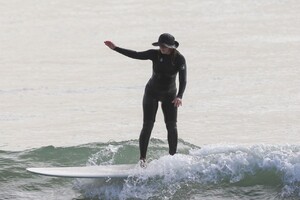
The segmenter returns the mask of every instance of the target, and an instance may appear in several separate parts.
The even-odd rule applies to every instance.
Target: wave
[[[234,198],[255,195],[259,198],[265,195],[269,195],[273,198],[300,198],[300,145],[268,145],[260,144],[251,146],[222,144],[214,145],[207,145],[199,147],[181,140],[179,142],[178,154],[171,156],[167,155],[168,147],[166,140],[152,139],[149,147],[147,168],[124,179],[77,179],[71,181],[72,188],[84,198],[109,199],[161,199],[202,198],[206,196],[218,196]],[[53,182],[53,178],[43,178],[44,184],[37,180],[39,176],[24,171],[26,167],[73,166],[124,164],[133,164],[137,162],[139,152],[137,139],[128,141],[101,143],[95,143],[70,147],[58,147],[50,146],[17,152],[0,151],[0,186],[16,185],[16,179],[22,191],[17,194],[22,194],[33,191],[27,187],[28,181],[39,186],[42,192],[49,191],[43,187],[51,187],[53,190],[66,187],[66,179],[54,179],[59,181]]]

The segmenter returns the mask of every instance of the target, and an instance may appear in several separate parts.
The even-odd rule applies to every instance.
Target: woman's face
[[[171,54],[171,53],[173,49],[171,48],[169,48],[163,45],[158,46],[160,47],[160,50],[162,54],[167,54],[167,55]]]

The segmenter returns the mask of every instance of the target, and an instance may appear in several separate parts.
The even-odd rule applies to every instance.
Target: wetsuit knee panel
[[[143,124],[143,129],[146,130],[150,130],[151,131],[154,125],[154,122],[152,121],[145,121]]]
[[[177,129],[177,123],[175,122],[166,122],[166,127],[168,130],[172,130]]]

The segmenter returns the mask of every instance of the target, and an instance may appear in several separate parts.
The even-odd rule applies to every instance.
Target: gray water
[[[126,163],[137,164],[138,146],[138,140],[132,140],[119,142],[99,143],[92,143],[68,147],[61,147],[47,146],[39,148],[15,152],[9,151],[0,151],[0,163],[1,167],[0,174],[0,193],[1,199],[99,199],[210,199],[223,199],[227,200],[236,199],[299,199],[300,185],[300,145],[254,145],[246,147],[242,145],[207,145],[201,148],[180,139],[178,153],[174,156],[165,155],[169,148],[165,140],[152,139],[148,154],[149,162],[147,168],[142,170],[138,168],[126,178],[108,178],[86,179],[56,178],[37,175],[26,172],[25,167],[77,166],[122,164]]]
[[[24,170],[30,163],[17,156],[50,146],[68,151],[95,142],[105,146],[115,141],[123,145],[138,138],[142,120],[142,111],[141,104],[144,87],[151,74],[151,62],[129,59],[110,50],[103,44],[103,40],[111,40],[121,47],[137,50],[144,50],[152,48],[151,43],[157,40],[160,33],[171,32],[180,43],[179,50],[186,58],[188,69],[188,82],[178,120],[179,136],[190,149],[199,148],[211,148],[213,152],[221,146],[221,153],[227,155],[226,149],[234,145],[252,150],[257,146],[270,145],[280,155],[291,155],[281,148],[287,148],[295,160],[287,161],[285,157],[279,156],[275,176],[279,187],[264,187],[255,198],[267,199],[264,195],[270,193],[269,199],[285,197],[293,198],[298,196],[298,149],[299,141],[300,125],[300,61],[298,57],[300,52],[300,3],[295,0],[243,1],[233,0],[145,1],[54,0],[50,1],[26,0],[0,0],[0,150],[2,150],[0,160],[1,178],[13,172],[3,170],[12,167],[14,175],[8,177],[35,192],[29,194],[12,186],[11,183],[1,184],[4,199],[17,199],[6,194],[16,195],[20,199],[40,199],[46,191],[53,192],[52,199],[64,198],[57,193],[65,194],[66,199],[77,198],[82,195],[86,198],[102,198],[98,195],[87,195],[85,186],[78,186],[69,180],[45,179],[27,174]],[[202,185],[202,181],[192,181],[192,187],[185,193],[191,199],[197,199],[197,194],[208,192],[207,199],[225,199],[233,191],[242,191],[236,198],[250,199],[260,185],[256,180],[250,188],[223,184],[222,180],[217,179],[217,186]],[[30,165],[85,165],[87,161],[98,150],[82,155],[82,162],[67,163],[44,159]],[[166,133],[162,114],[159,110],[152,136],[166,142]],[[295,189],[288,190],[285,175],[287,167],[292,165]],[[184,175],[175,188],[184,188],[188,178]],[[27,178],[40,181],[37,185],[26,186]],[[202,172],[215,164],[209,158],[205,169],[196,168]],[[256,162],[264,161],[269,154],[264,151]],[[152,158],[164,162],[160,157],[167,153],[167,149]],[[59,192],[51,186],[53,182],[58,181]],[[181,199],[171,192],[166,198]],[[154,149],[162,147],[154,142],[149,147]],[[195,157],[193,153],[186,151],[183,155]],[[151,194],[157,193],[163,195],[162,191],[153,190]],[[279,169],[281,163],[290,163]],[[12,162],[6,162],[13,154]],[[233,155],[239,155],[239,151],[234,151]],[[57,153],[58,159],[63,159]],[[218,156],[212,153],[212,157]],[[228,165],[226,158],[224,163]]]

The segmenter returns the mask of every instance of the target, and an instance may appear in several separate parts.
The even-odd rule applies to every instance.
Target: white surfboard
[[[49,176],[59,177],[78,178],[103,178],[107,177],[114,178],[124,178],[130,176],[128,175],[132,175],[140,169],[142,169],[136,164],[122,164],[120,165],[106,165],[94,166],[72,167],[60,167],[38,168],[27,168],[26,170],[30,172],[42,175]]]

